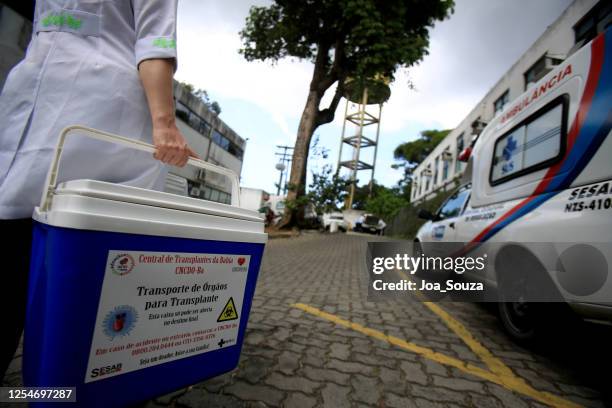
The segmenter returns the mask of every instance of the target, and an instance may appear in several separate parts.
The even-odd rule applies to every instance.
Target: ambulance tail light
[[[468,162],[472,152],[472,147],[470,146],[462,150],[458,156],[457,159],[462,162]]]

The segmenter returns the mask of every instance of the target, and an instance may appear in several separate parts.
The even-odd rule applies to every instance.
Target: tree
[[[350,180],[340,177],[336,174],[332,174],[333,170],[331,165],[325,165],[320,172],[312,172],[313,180],[309,186],[309,190],[306,196],[308,201],[314,205],[317,214],[323,214],[338,210],[338,206],[343,202],[348,193],[347,189],[350,184]]]
[[[252,6],[244,28],[240,33],[243,43],[241,54],[248,60],[266,60],[274,62],[286,57],[309,60],[314,64],[308,95],[298,128],[289,183],[288,202],[304,196],[307,170],[307,160],[312,136],[317,127],[333,121],[336,109],[343,94],[343,85],[346,78],[371,78],[379,74],[392,79],[397,68],[412,66],[426,54],[429,41],[429,29],[435,21],[442,20],[452,12],[453,0],[277,0],[268,7]],[[328,107],[320,108],[321,101],[325,93],[336,83],[336,90]],[[286,211],[282,225],[289,226],[294,222],[295,211]]]
[[[397,188],[391,189],[381,186],[376,195],[366,201],[365,208],[367,212],[372,213],[382,218],[385,222],[389,223],[401,209],[409,203],[401,196],[401,192]]]
[[[211,101],[207,91],[199,88],[195,89],[193,85],[189,83],[183,82],[179,83],[190,93],[199,99],[203,103],[213,112],[218,116],[221,112],[221,108],[217,101]]]
[[[421,132],[419,138],[413,141],[400,144],[394,151],[394,158],[400,162],[393,165],[393,168],[404,168],[404,178],[398,183],[404,190],[404,195],[411,196],[409,191],[411,183],[413,170],[424,160],[445,137],[450,133],[452,129],[445,130],[425,130]]]
[[[378,194],[381,189],[385,189],[386,187],[378,183],[374,180],[373,182],[371,195],[370,192],[370,188],[369,184],[365,184],[361,186],[356,186],[354,195],[352,208],[358,210],[366,210],[366,204],[369,198],[374,197]],[[359,180],[356,180],[356,184],[357,184]]]

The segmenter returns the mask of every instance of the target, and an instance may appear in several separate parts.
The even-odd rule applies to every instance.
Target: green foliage
[[[292,200],[286,199],[284,202],[285,206],[285,210],[294,211],[296,211],[304,208],[309,202],[310,198],[306,196],[302,196]],[[290,190],[295,187],[293,187],[290,185],[288,185],[288,189]]]
[[[394,236],[400,238],[412,240],[414,239],[418,230],[426,221],[418,217],[417,215],[420,209],[423,208],[434,214],[442,204],[455,190],[451,189],[450,191],[443,191],[439,193],[431,199],[419,205],[408,205],[404,207],[398,212],[394,218],[389,221],[385,220],[388,225],[386,231],[388,235]]]
[[[433,150],[453,129],[448,129],[446,130],[426,130],[422,131],[419,138],[413,141],[400,144],[394,151],[394,158],[397,160],[401,160],[411,165],[415,164],[417,165],[429,155]]]
[[[394,151],[394,158],[400,162],[393,165],[393,168],[404,168],[404,176],[399,185],[406,185],[408,197],[409,195],[409,188],[412,172],[434,149],[453,129],[445,130],[426,130],[422,131],[418,139],[400,144]]]
[[[353,198],[353,203],[352,208],[358,210],[365,210],[367,201],[370,197],[370,188],[369,183],[361,186],[356,186]],[[376,196],[381,189],[386,189],[386,187],[379,184],[374,180],[372,187],[372,196]],[[356,180],[356,184],[358,184],[360,180]]]
[[[381,185],[377,192],[371,198],[366,201],[365,209],[366,211],[382,218],[387,223],[394,218],[401,209],[408,205],[408,203],[402,196],[400,190],[396,188],[390,189]]]
[[[332,173],[332,167],[328,164],[319,169],[315,168],[312,172],[313,180],[309,185],[308,193],[295,199],[285,201],[287,208],[292,211],[298,211],[303,210],[310,202],[314,207],[315,211],[320,214],[338,210],[339,204],[343,202],[346,196],[350,182],[346,179],[338,176]],[[309,150],[309,155],[310,159],[327,159],[329,154],[329,149],[321,145],[319,136],[316,135]],[[289,191],[295,190],[295,185],[288,183],[286,185]]]
[[[307,201],[313,204],[317,213],[321,214],[339,210],[339,205],[343,202],[347,195],[347,189],[350,184],[349,180],[332,173],[332,167],[329,165],[325,165],[320,172],[312,172],[313,180],[306,195]]]
[[[317,63],[317,55],[321,49],[325,54],[321,60],[329,72],[342,73],[339,77],[371,77],[377,74],[384,74],[391,78],[398,66],[410,67],[426,55],[429,42],[429,28],[438,20],[443,20],[453,11],[454,0],[388,0],[384,1],[368,0],[276,0],[271,6],[252,6],[244,28],[240,33],[244,45],[240,51],[247,60],[270,60],[274,62],[285,57],[293,57],[310,60]],[[329,60],[333,51],[334,64]]]
[[[179,83],[190,93],[197,98],[209,108],[213,112],[218,116],[221,112],[221,108],[217,101],[211,101],[207,91],[199,88],[197,90],[192,84],[184,82]]]

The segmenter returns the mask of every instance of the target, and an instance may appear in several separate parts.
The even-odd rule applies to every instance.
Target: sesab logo
[[[122,363],[117,363],[117,364],[100,367],[92,369],[90,373],[90,378],[95,378],[100,377],[114,373],[120,372],[122,369]]]

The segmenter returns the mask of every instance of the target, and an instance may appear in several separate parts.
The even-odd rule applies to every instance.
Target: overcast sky
[[[394,148],[401,143],[416,138],[421,130],[454,128],[461,121],[495,83],[561,13],[570,4],[571,0],[456,0],[455,13],[447,20],[436,25],[431,32],[429,53],[420,64],[396,76],[390,100],[384,104],[375,180],[388,186],[395,185],[401,176],[400,171],[391,169]],[[276,193],[274,183],[278,181],[277,159],[275,145],[293,145],[299,120],[303,109],[313,66],[309,62],[284,60],[275,65],[259,62],[248,62],[237,52],[241,45],[239,34],[251,5],[266,5],[266,1],[179,0],[178,53],[179,67],[175,78],[207,90],[212,99],[218,101],[222,108],[221,118],[244,138],[248,138],[242,173],[242,185]],[[321,127],[316,131],[323,146],[331,150],[327,163],[336,165],[345,103],[341,103],[334,122]],[[369,181],[369,171],[358,175],[362,183]],[[320,160],[309,167],[320,167],[326,162]],[[415,86],[414,90],[408,89],[408,77]]]

